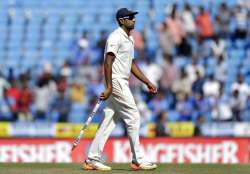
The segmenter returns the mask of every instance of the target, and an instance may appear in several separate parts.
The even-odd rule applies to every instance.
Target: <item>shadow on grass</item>
[[[123,171],[136,172],[136,171],[131,169],[117,168],[112,168],[112,171]]]
[[[112,171],[123,171],[134,172],[138,172],[138,171],[131,169],[127,168],[129,169],[119,168],[115,167],[117,168],[112,168],[111,172]],[[82,168],[78,168],[78,171],[99,171],[97,170],[86,170]],[[103,172],[103,171],[102,170],[102,172]],[[105,172],[105,171],[104,170],[104,172]],[[108,171],[107,170],[107,172],[108,172]]]

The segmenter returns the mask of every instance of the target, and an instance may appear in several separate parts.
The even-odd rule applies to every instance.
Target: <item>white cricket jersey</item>
[[[105,52],[104,54],[110,52],[114,53],[115,57],[115,59],[112,66],[112,79],[124,79],[128,80],[130,75],[131,69],[132,61],[134,58],[134,41],[132,36],[128,36],[124,30],[120,27],[119,28],[112,32],[109,36],[106,43]]]

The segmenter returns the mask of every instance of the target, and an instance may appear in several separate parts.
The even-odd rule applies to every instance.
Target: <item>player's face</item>
[[[123,18],[123,25],[127,28],[131,30],[134,29],[135,23],[135,17],[133,14],[132,16],[128,16]]]

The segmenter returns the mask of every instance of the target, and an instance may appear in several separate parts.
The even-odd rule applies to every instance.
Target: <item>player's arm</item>
[[[109,97],[112,92],[112,65],[115,58],[115,56],[112,52],[108,52],[105,56],[104,63],[104,71],[105,77],[106,87],[105,91],[102,92],[100,96],[101,101],[102,100],[106,100]]]
[[[133,60],[132,63],[131,70],[132,74],[145,84],[146,84],[150,92],[155,94],[156,92],[157,94],[157,88],[154,84],[153,85],[150,81],[142,72],[140,69]]]

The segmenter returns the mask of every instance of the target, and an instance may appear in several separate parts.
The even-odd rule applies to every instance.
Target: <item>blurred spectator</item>
[[[172,56],[174,52],[175,48],[175,44],[171,33],[170,32],[168,25],[167,26],[166,22],[163,22],[160,29],[159,34],[159,43],[164,57]]]
[[[165,96],[163,92],[161,91],[159,91],[158,94],[157,93],[155,97],[153,97],[153,98],[148,104],[149,108],[153,111],[153,113],[157,114],[161,112],[159,111],[164,111],[168,110],[168,105],[169,107],[168,101],[167,101]]]
[[[131,73],[129,84],[132,92],[139,95],[141,94],[141,88],[142,84],[140,80],[139,80],[132,74]],[[136,60],[134,60],[136,64],[140,67],[143,67],[146,63],[146,59],[144,55],[140,57],[135,59]]]
[[[58,93],[58,95],[55,99],[52,104],[52,113],[57,116],[54,117],[56,117],[58,122],[67,122],[68,120],[70,110],[71,106],[72,103],[67,95],[68,94],[62,93]]]
[[[231,11],[228,7],[226,3],[222,3],[219,8],[217,12],[218,12],[215,18],[215,25],[217,26],[216,29],[216,34],[220,37],[224,38],[228,38],[230,34],[230,23],[231,15]]]
[[[139,94],[140,94],[141,87],[141,83],[140,80],[139,80],[133,75],[130,76],[129,84],[130,88],[132,92],[132,93]]]
[[[156,120],[156,137],[160,137],[167,136],[168,134],[166,129],[167,127],[167,113],[163,111],[162,111],[157,115]]]
[[[210,42],[203,42],[203,39],[199,37],[197,39],[197,45],[193,52],[194,55],[196,55],[196,57],[201,58],[207,59],[211,54],[211,47],[209,43]]]
[[[184,7],[184,9],[182,13],[181,20],[182,18],[182,24],[184,28],[185,32],[186,32],[188,37],[194,37],[195,35],[196,30],[196,26],[194,18],[191,7],[187,2]]]
[[[189,76],[188,78],[187,74],[184,69],[181,69],[180,74],[180,78],[176,81],[173,83],[172,91],[176,93],[176,95],[177,99],[181,99],[179,98],[186,94],[190,94],[191,93],[191,89],[192,81],[191,83]]]
[[[205,95],[198,93],[194,93],[192,97],[191,95],[191,99],[190,99],[192,103],[193,113],[194,115],[195,113],[196,117],[194,121],[197,121],[198,122],[202,120],[198,120],[201,119],[203,120],[201,121],[208,121],[206,117],[207,117],[207,113],[210,113],[211,111],[211,105],[212,107],[210,100],[206,97],[203,96]],[[203,118],[200,118],[201,117]]]
[[[8,74],[7,79],[8,82],[11,82],[15,80],[14,74],[14,70],[11,66],[8,70]]]
[[[192,49],[191,45],[186,38],[183,37],[180,43],[177,47],[177,55],[180,56],[190,57],[192,53]]]
[[[62,76],[66,76],[64,77],[70,78],[73,74],[72,67],[71,69],[70,62],[67,60],[66,60],[63,65],[60,69],[60,75]]]
[[[192,64],[188,64],[186,67],[185,71],[187,72],[187,75],[191,82],[195,82],[193,81],[197,80],[197,76],[196,71],[197,73],[197,70],[202,77],[205,73],[204,67],[202,65],[198,64],[198,59],[195,54],[194,56],[193,54],[192,59]]]
[[[97,95],[90,95],[89,98],[89,102],[87,103],[86,112],[87,113],[91,113],[96,103],[97,103],[98,97]],[[93,121],[95,120],[96,121],[101,121],[102,120],[102,116],[101,118],[102,115],[100,115],[100,109],[98,114],[98,111],[96,115],[100,116],[99,117],[100,118],[96,117],[95,117]],[[122,120],[121,121],[122,123]]]
[[[85,89],[86,90],[84,85],[79,84],[81,83],[76,82],[72,84],[70,90],[70,98],[72,102],[81,103],[87,102],[85,101],[86,99],[86,93]]]
[[[166,4],[165,8],[165,12],[164,10],[166,16],[170,16],[173,11],[175,11],[177,14],[178,10],[178,6],[177,3],[175,3],[171,5]]]
[[[33,120],[33,118],[31,112],[31,107],[33,100],[33,93],[30,87],[29,86],[29,79],[24,75],[23,74],[20,78],[21,83],[21,87],[20,100],[18,102],[18,111],[19,111],[18,115],[18,119],[21,121],[29,121]]]
[[[91,93],[93,95],[99,96],[104,89],[104,85],[102,77],[100,76],[97,80],[93,80],[89,81],[88,88],[88,93]]]
[[[240,99],[242,102],[242,104],[245,104],[246,101],[248,96],[250,95],[250,89],[249,85],[245,82],[244,76],[242,74],[238,74],[237,79],[237,81],[232,84],[231,89],[232,92],[236,90],[238,91]],[[243,106],[242,107],[243,109]]]
[[[195,126],[195,136],[202,136],[201,127],[206,121],[206,120],[203,115],[198,115],[197,120]]]
[[[101,64],[103,59],[105,47],[106,42],[107,38],[107,34],[106,30],[102,30],[100,34],[100,38],[97,43],[97,47],[99,50],[100,51],[99,64]]]
[[[142,99],[139,95],[136,95],[135,97],[135,101],[137,105],[137,107],[141,115],[140,119],[141,121],[141,125],[142,127],[145,126],[152,121],[153,121],[153,118],[152,117],[154,116],[152,111],[149,108],[146,102],[143,100]]]
[[[199,99],[199,109],[200,115],[204,116],[205,121],[210,122],[208,121],[212,121],[211,115],[212,111],[212,107],[213,108],[215,103],[214,98],[203,95],[201,95]]]
[[[144,43],[145,45],[144,41],[145,43],[144,39],[145,41],[143,34],[141,34],[141,32],[134,30],[133,31],[132,29],[131,34],[134,40],[135,58],[136,57],[141,57],[143,53],[142,53],[144,50],[145,46]]]
[[[147,78],[154,84],[158,87],[159,86],[159,82],[162,74],[162,70],[160,66],[161,65],[156,64],[156,63],[149,59],[146,59],[145,65],[144,63],[141,67],[141,69]],[[148,93],[146,85],[143,84],[142,88],[144,92],[147,97],[147,101],[149,101],[151,99],[152,95]]]
[[[59,76],[56,83],[57,85],[57,90],[59,93],[63,93],[67,91],[66,90],[68,89],[68,84],[67,77],[65,76]]]
[[[42,71],[37,82],[35,89],[33,90],[34,94],[34,103],[35,109],[34,107],[35,112],[35,116],[34,114],[35,119],[41,120],[45,120],[49,109],[49,107],[52,101],[57,94],[57,89],[52,72],[52,68],[50,63],[45,63]]]
[[[89,47],[88,32],[87,31],[83,31],[82,34],[81,38],[78,40],[78,47],[81,48],[88,48]]]
[[[236,20],[236,27],[234,35],[234,39],[245,39],[247,35],[248,19],[247,21],[248,17],[248,13],[245,7],[244,9],[241,4],[238,4],[235,9],[234,13]]]
[[[0,121],[15,121],[15,119],[13,115],[13,111],[17,108],[15,108],[16,105],[15,100],[11,97],[7,95],[7,89],[4,89],[3,91],[3,95],[0,99]]]
[[[204,39],[211,39],[214,34],[213,24],[212,24],[211,20],[211,16],[209,12],[204,10],[204,7],[201,6],[199,9],[200,13],[197,17],[196,20],[198,31],[199,36],[203,42]]]
[[[163,63],[161,67],[162,71],[162,75],[160,79],[160,86],[161,90],[162,90],[166,93],[167,91],[172,89],[173,83],[178,80],[179,76],[179,71],[177,67],[174,63],[173,61],[173,57],[171,56],[167,56],[165,55]]]
[[[171,13],[169,17],[166,19],[166,23],[168,27],[173,39],[176,46],[177,46],[181,43],[183,36],[184,38],[186,34],[183,28],[181,20],[177,14],[177,12],[175,8],[174,8]]]
[[[228,67],[225,60],[224,61],[224,56],[222,55],[220,56],[219,57],[218,62],[215,66],[215,78],[221,83],[225,83],[228,77]]]
[[[53,101],[51,100],[54,99],[57,94],[57,84],[56,84],[54,75],[52,69],[52,65],[48,63],[46,63],[46,65],[45,63],[42,71],[39,77],[38,81],[44,81],[42,82],[46,85],[46,89],[47,87],[50,95],[49,96],[49,101]]]
[[[226,47],[225,42],[225,41],[217,36],[216,34],[213,38],[212,42],[211,40],[211,45],[212,55],[216,57],[217,58],[223,55],[225,51],[225,45]]]
[[[241,121],[241,111],[243,103],[241,102],[243,102],[240,97],[239,95],[239,91],[238,90],[234,90],[232,93],[232,97],[230,99],[230,105],[232,109],[234,120],[235,121]]]
[[[243,114],[242,112],[243,116],[242,114],[243,119],[242,117],[243,121],[250,121],[250,96],[248,96],[246,103],[245,108],[243,108]]]
[[[34,90],[34,97],[35,113],[35,119],[44,120],[45,120],[46,116],[46,112],[48,111],[51,100],[50,102],[50,94],[51,96],[49,89],[47,85],[47,81],[44,79],[39,79],[37,83],[37,85],[35,89]]]
[[[215,121],[232,121],[233,119],[233,115],[230,104],[230,99],[224,92],[223,86],[222,88],[221,86],[219,96],[216,98],[214,110],[212,112],[212,116]]]
[[[193,82],[192,87],[192,92],[195,94],[203,95],[203,86],[205,82],[205,80],[204,75],[203,77],[197,69],[196,74],[197,79]]]
[[[179,102],[177,104],[176,110],[177,108],[177,110],[180,114],[180,120],[178,121],[192,121],[192,113],[193,109],[191,100],[189,100],[189,98],[188,94],[182,93],[179,96]]]
[[[220,92],[220,88],[221,86],[219,82],[214,78],[214,74],[210,74],[208,77],[208,78],[205,82],[203,86],[203,92],[205,96],[210,96],[214,98],[219,96]]]
[[[134,44],[134,48],[140,50],[144,49],[144,39],[142,34],[141,33],[141,32],[134,30],[133,31],[132,29],[131,34],[135,42]]]
[[[101,72],[100,68],[102,68],[101,64],[100,66],[97,66],[88,64],[84,65],[83,65],[77,69],[76,76],[75,78],[79,80],[78,81],[82,84],[87,84],[90,82],[88,81],[96,80],[98,79],[102,72]]]
[[[100,33],[100,38],[97,43],[97,47],[102,50],[103,55],[102,53],[101,55],[103,56],[104,55],[104,51],[107,38],[107,31],[106,30],[102,30]]]
[[[12,112],[14,120],[17,120],[18,116],[18,102],[20,99],[21,95],[21,91],[17,85],[17,81],[14,79],[10,82],[11,86],[11,87],[7,89],[7,93],[8,97],[12,98],[14,101],[14,106],[12,108]]]
[[[82,36],[78,41],[76,56],[74,62],[74,64],[79,66],[80,65],[85,64],[89,62],[90,54],[89,45],[89,41],[87,37],[87,33],[85,30],[82,34]]]
[[[1,70],[0,72],[0,99],[3,95],[4,89],[8,89],[10,86],[9,82],[6,80],[2,74]]]

